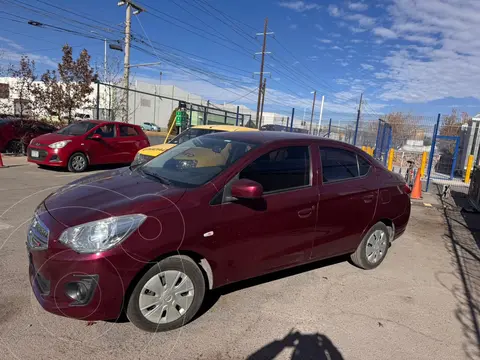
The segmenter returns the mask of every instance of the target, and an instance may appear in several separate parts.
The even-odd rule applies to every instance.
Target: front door
[[[91,133],[89,135],[86,140],[88,155],[90,164],[94,165],[97,164],[101,164],[120,163],[118,156],[119,151],[117,133],[115,124],[111,123],[107,123],[99,126]],[[94,139],[90,138],[95,134],[101,135],[101,139]]]
[[[320,259],[353,251],[358,245],[366,228],[371,222],[375,212],[378,194],[378,190],[376,184],[374,167],[364,158],[352,151],[339,147],[320,147],[322,180],[319,186],[319,198],[316,231],[316,237],[312,251],[312,258]]]
[[[270,151],[255,160],[232,179],[223,189],[223,201],[217,214],[220,216],[214,229],[216,238],[227,239],[228,244],[224,250],[229,277],[228,281],[235,281],[258,275],[304,262],[311,251],[315,233],[317,190],[312,184],[311,158],[308,146],[291,146]],[[264,196],[258,200],[236,200],[229,197],[229,188],[234,181],[243,178],[253,180],[261,184],[264,190]]]

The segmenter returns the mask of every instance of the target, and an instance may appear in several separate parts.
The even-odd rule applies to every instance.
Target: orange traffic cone
[[[413,188],[411,195],[411,199],[421,199],[422,197],[422,186],[420,178],[421,176],[420,171],[417,171]]]
[[[4,166],[3,162],[2,157],[0,152],[0,168],[3,167],[4,167]]]

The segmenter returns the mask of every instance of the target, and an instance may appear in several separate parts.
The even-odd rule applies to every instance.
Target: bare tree
[[[424,140],[424,130],[422,130],[413,117],[409,114],[405,114],[401,112],[393,112],[386,115],[385,120],[392,128],[392,143],[395,148],[399,148],[404,145],[405,145],[407,140]]]
[[[62,109],[61,97],[62,95],[62,89],[60,84],[58,84],[56,70],[47,70],[41,77],[42,84],[35,84],[32,90],[32,92],[36,106],[35,110],[38,111],[38,116],[43,118],[43,114],[47,114],[49,116],[49,120],[52,121],[53,116],[60,116]]]
[[[34,82],[37,78],[35,74],[35,62],[24,55],[20,58],[19,66],[14,68],[11,72],[12,76],[15,80],[13,88],[16,97],[13,101],[14,105],[14,113],[22,119],[26,116],[30,115],[32,108],[32,90],[34,86]]]

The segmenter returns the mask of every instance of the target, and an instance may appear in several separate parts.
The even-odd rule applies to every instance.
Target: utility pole
[[[266,88],[266,78],[263,79],[262,96],[261,107],[260,118],[258,122],[258,129],[260,129],[261,125],[261,123],[263,115],[264,102],[265,98]]]
[[[361,93],[360,99],[359,106],[357,114],[356,126],[355,129],[353,145],[356,146],[358,129],[359,125],[359,120],[360,122],[362,104],[363,97],[363,93]]]
[[[267,35],[270,35],[274,33],[272,32],[267,33],[268,23],[268,16],[265,20],[264,25],[264,29],[263,33],[258,33],[255,35],[263,35],[263,43],[261,55],[262,55],[261,59],[261,63],[259,77],[260,77],[259,82],[258,95],[257,106],[256,117],[257,127],[259,127],[259,115],[261,99],[262,90],[262,86],[264,71],[264,59],[266,52],[266,43]]]
[[[315,105],[316,97],[316,90],[313,92],[314,94],[312,107],[311,118],[309,132],[311,135],[312,131],[312,126],[314,114]]]
[[[120,6],[126,5],[126,10],[125,33],[125,45],[124,68],[124,74],[123,79],[125,91],[125,106],[126,110],[125,113],[124,122],[128,122],[129,108],[129,85],[130,63],[130,49],[131,27],[131,8],[135,8],[133,14],[137,15],[145,10],[130,0],[118,1],[117,5]]]

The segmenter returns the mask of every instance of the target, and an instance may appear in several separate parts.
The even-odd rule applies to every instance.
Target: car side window
[[[310,155],[308,146],[292,146],[274,150],[259,157],[239,173],[239,179],[246,178],[260,183],[263,187],[265,193],[282,191],[310,185]]]
[[[134,136],[138,136],[137,130],[133,127],[128,125],[120,125],[119,128],[120,136],[123,137]]]
[[[113,124],[105,124],[101,126],[96,130],[95,129],[95,134],[100,134],[102,137],[107,138],[111,138],[115,137],[115,125]]]
[[[322,167],[322,171],[323,183],[327,183],[332,182],[351,179],[366,175],[369,171],[370,165],[365,159],[358,157],[356,153],[348,150],[336,148],[325,148],[320,148]]]

